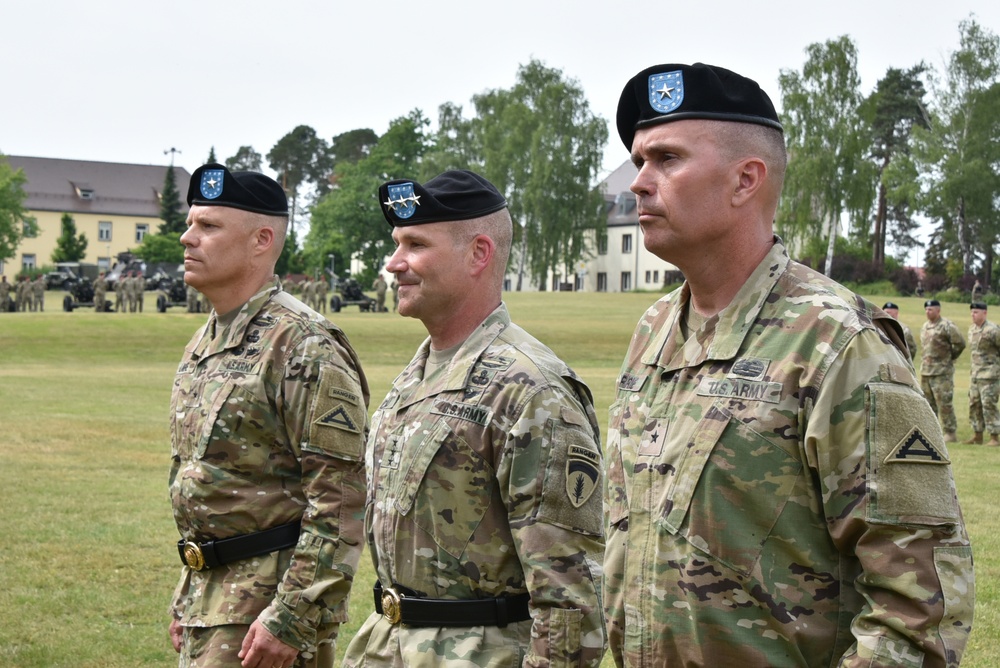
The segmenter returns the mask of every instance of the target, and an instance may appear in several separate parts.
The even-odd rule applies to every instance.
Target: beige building
[[[105,270],[110,268],[118,253],[137,248],[146,234],[156,234],[160,225],[160,199],[168,166],[143,165],[15,156],[5,156],[13,170],[22,169],[27,179],[24,189],[27,195],[24,206],[39,224],[37,236],[23,239],[14,258],[0,264],[0,274],[14,275],[23,270],[52,265],[51,257],[61,233],[61,220],[65,212],[73,217],[77,232],[86,236],[88,244],[83,262],[96,264]],[[181,167],[173,167],[181,202],[181,210],[186,213],[187,207],[183,200],[191,175]]]
[[[676,267],[652,254],[645,248],[637,214],[635,196],[629,189],[638,172],[636,167],[630,161],[626,161],[599,185],[604,193],[608,215],[606,236],[595,244],[596,255],[582,262],[575,280],[576,289],[593,292],[627,292],[635,290],[660,290],[666,282],[682,281]]]

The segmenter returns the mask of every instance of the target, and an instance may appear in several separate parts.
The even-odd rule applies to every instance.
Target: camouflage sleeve
[[[317,626],[346,621],[347,599],[362,549],[365,488],[363,450],[367,427],[367,384],[350,346],[339,346],[327,337],[314,336],[302,343],[288,359],[278,403],[291,444],[301,444],[301,482],[306,505],[302,519],[302,529],[288,569],[279,583],[276,598],[259,618],[266,628],[285,643],[303,650],[315,644]]]
[[[524,667],[599,666],[606,644],[600,588],[603,549],[602,457],[596,425],[577,399],[560,390],[544,389],[529,400],[510,429],[497,473],[518,555],[524,569],[532,615],[531,642]]]
[[[952,359],[954,360],[958,358],[966,347],[966,342],[961,333],[958,327],[952,324],[950,333],[951,353]]]
[[[917,343],[913,334],[911,330],[908,327],[905,331],[905,335],[906,343],[908,348],[911,361],[915,359],[915,354],[917,350]]]
[[[974,604],[974,583],[971,548],[964,527],[942,432],[904,359],[884,345],[875,332],[864,331],[852,341],[827,373],[812,409],[806,433],[806,450],[816,469],[831,537],[848,564],[857,560],[856,592],[841,594],[859,601],[862,610],[851,623],[855,641],[840,666],[893,666],[916,667],[958,666],[970,631]]]

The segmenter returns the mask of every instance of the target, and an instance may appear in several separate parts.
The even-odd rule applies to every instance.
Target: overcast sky
[[[0,47],[0,154],[148,164],[169,164],[165,149],[177,148],[176,162],[191,172],[205,161],[212,146],[221,161],[248,144],[264,156],[284,134],[305,123],[326,139],[351,129],[367,127],[382,135],[391,120],[418,108],[435,123],[439,104],[452,101],[471,113],[473,94],[513,85],[518,66],[536,58],[579,82],[594,112],[610,122],[604,165],[610,171],[628,157],[614,130],[615,107],[625,81],[640,70],[658,63],[701,61],[726,67],[756,79],[779,105],[778,75],[782,69],[802,69],[807,45],[850,34],[858,48],[863,92],[868,93],[889,66],[907,68],[922,60],[939,68],[959,44],[958,22],[972,14],[987,29],[1000,33],[1000,1],[852,0],[816,3],[805,0],[671,2],[652,0],[509,0],[505,2],[381,0],[377,2],[222,0],[157,3],[140,0],[0,0],[4,26]]]

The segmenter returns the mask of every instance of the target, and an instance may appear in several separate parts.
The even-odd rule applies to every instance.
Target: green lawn
[[[166,666],[176,662],[166,634],[168,602],[180,570],[166,488],[169,455],[168,406],[171,381],[183,346],[204,318],[173,310],[163,315],[150,308],[137,315],[57,312],[62,293],[49,293],[46,314],[0,314],[0,665],[25,668]],[[643,294],[524,293],[505,296],[514,319],[556,351],[591,385],[602,423],[614,393],[614,380],[636,319],[657,295]],[[998,587],[1000,521],[993,502],[1000,479],[1000,448],[958,445],[951,448],[960,496],[976,551],[978,592],[975,628],[963,665],[986,668],[1000,665]],[[362,313],[352,306],[334,317],[356,346],[371,383],[373,404],[378,404],[425,334],[419,322],[393,315]],[[371,560],[363,556],[349,625],[342,631],[340,649],[370,610]],[[969,355],[960,357],[955,392],[960,440],[970,436],[966,410]],[[917,334],[923,318],[922,301],[915,298],[892,298],[902,307],[902,317]],[[945,304],[942,311],[966,332],[969,322],[967,305]]]

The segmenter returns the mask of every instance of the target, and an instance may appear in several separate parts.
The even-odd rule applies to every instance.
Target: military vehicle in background
[[[374,312],[376,309],[376,300],[364,294],[360,284],[355,278],[348,278],[338,283],[337,288],[338,294],[335,293],[330,299],[330,307],[333,312],[340,312],[343,306],[358,305],[361,312]]]
[[[182,307],[186,312],[187,308],[187,285],[184,281],[182,276],[171,279],[166,283],[161,283],[156,298],[156,308],[158,312],[165,313],[169,308],[176,307]],[[200,313],[200,293],[196,306]]]
[[[63,299],[63,311],[70,312],[78,308],[96,307],[94,299],[95,295],[92,282],[84,280],[80,280],[72,283]],[[111,301],[105,298],[103,307],[101,311],[109,312],[113,311],[113,305]]]
[[[61,262],[55,264],[55,270],[46,274],[44,278],[47,290],[71,290],[75,284],[82,282],[92,283],[98,277],[100,269],[96,264],[76,262]]]

